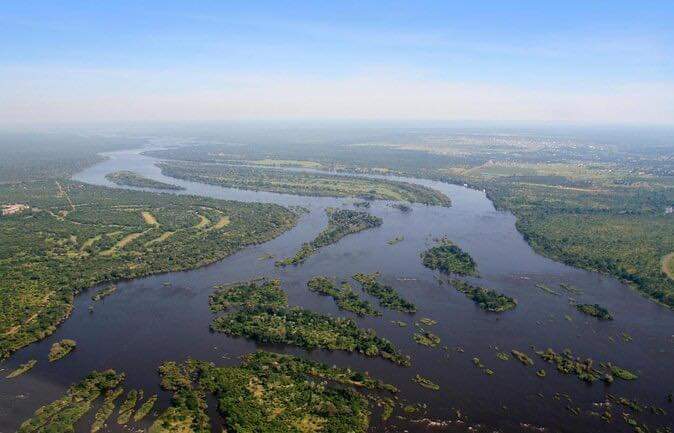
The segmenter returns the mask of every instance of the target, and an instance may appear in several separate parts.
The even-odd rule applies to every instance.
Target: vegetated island
[[[417,343],[425,346],[434,348],[438,347],[441,341],[440,337],[434,334],[427,331],[422,330],[421,332],[414,333],[412,339]]]
[[[51,347],[48,357],[50,362],[58,360],[66,356],[72,352],[76,348],[77,344],[75,340],[69,339],[64,339],[54,343]]]
[[[311,196],[353,197],[372,200],[376,199],[417,203],[442,206],[451,206],[451,201],[447,196],[433,189],[418,185],[397,181],[353,176],[335,175],[328,173],[313,173],[261,167],[171,161],[158,163],[163,174],[170,177],[234,188]]]
[[[612,314],[605,308],[597,304],[579,304],[575,306],[579,312],[595,317],[600,320],[613,320],[614,318]]]
[[[568,147],[546,137],[525,137],[531,145],[522,153],[513,153],[511,145],[496,150],[491,144],[472,142],[469,148],[454,144],[444,145],[424,137],[421,132],[417,137],[420,144],[413,149],[377,146],[332,146],[312,147],[269,144],[265,147],[242,146],[235,150],[230,146],[213,144],[169,149],[150,152],[160,158],[206,161],[232,159],[309,159],[347,171],[372,174],[382,173],[430,179],[472,187],[484,191],[497,208],[511,210],[517,218],[516,226],[526,240],[537,252],[570,265],[607,273],[624,280],[652,299],[674,308],[674,278],[662,270],[665,262],[674,270],[674,256],[663,263],[663,258],[674,252],[674,230],[672,206],[674,202],[674,187],[671,161],[664,159],[660,150],[638,146],[615,153],[611,145],[585,145],[580,139]],[[523,137],[518,135],[511,144],[522,143]],[[455,153],[457,149],[466,155],[457,159]],[[449,134],[445,137],[451,143],[455,137]]]
[[[422,253],[422,259],[423,265],[431,269],[440,271],[447,274],[454,274],[464,276],[477,275],[476,265],[472,257],[448,240],[442,240],[439,244],[427,250]]]
[[[109,389],[105,392],[102,404],[94,415],[94,420],[92,423],[90,430],[91,433],[96,433],[104,427],[116,408],[116,400],[123,394],[124,390],[121,386],[113,389]]]
[[[101,283],[144,276],[155,273],[192,269],[221,259],[248,245],[266,241],[295,226],[297,214],[278,205],[217,200],[200,197],[155,193],[94,186],[65,180],[0,184],[0,203],[27,203],[29,210],[0,218],[0,299],[0,359],[4,359],[17,349],[50,335],[70,313],[75,294]]]
[[[440,386],[433,382],[429,379],[421,376],[418,373],[413,380],[416,383],[425,388],[433,391],[437,391],[440,390]]]
[[[383,222],[382,219],[363,211],[358,211],[346,209],[327,208],[326,211],[328,218],[328,225],[315,239],[308,243],[304,243],[294,256],[286,259],[276,261],[275,265],[281,267],[291,265],[296,265],[302,263],[320,248],[335,243],[347,235],[357,233],[361,231],[380,226]]]
[[[265,307],[283,307],[287,305],[287,295],[281,288],[279,279],[268,280],[266,279],[260,279],[247,282],[242,282],[226,285],[219,285],[215,286],[215,291],[209,298],[209,305],[212,312],[218,312],[227,310],[233,307],[254,307],[258,306]]]
[[[110,173],[105,176],[106,179],[118,185],[145,188],[149,188],[163,190],[184,190],[185,188],[180,186],[159,181],[148,178],[132,171],[123,170]]]
[[[513,298],[502,294],[492,289],[475,286],[460,280],[453,279],[449,282],[454,286],[456,290],[463,293],[483,310],[491,312],[500,313],[514,309],[517,305],[517,301]]]
[[[23,422],[16,433],[74,432],[75,424],[90,411],[95,400],[105,393],[118,387],[126,376],[113,370],[107,370],[102,372],[95,371],[91,373],[78,383],[71,386],[62,397],[51,403],[39,408],[30,419]]]
[[[317,276],[310,279],[307,284],[310,290],[321,295],[332,297],[337,305],[342,310],[349,311],[362,316],[368,315],[371,316],[379,316],[382,314],[375,309],[369,301],[361,299],[357,293],[356,294],[348,283],[343,283],[341,287],[337,288],[332,280],[323,276]]]
[[[599,369],[591,358],[583,359],[574,355],[569,349],[566,349],[559,354],[552,349],[548,348],[547,350],[535,352],[545,361],[556,365],[558,371],[563,374],[575,374],[580,380],[590,383],[601,380],[607,383],[612,383],[616,377],[622,380],[635,380],[639,377],[629,370],[614,365],[610,362],[599,363]]]
[[[97,302],[105,298],[106,297],[111,295],[117,291],[117,286],[114,284],[110,284],[108,287],[102,288],[96,291],[96,293],[91,297],[92,301]]]
[[[23,364],[20,364],[17,368],[10,372],[6,377],[8,379],[17,377],[29,371],[37,364],[37,360],[32,359]]]
[[[397,348],[388,340],[377,336],[374,330],[360,328],[353,319],[328,316],[298,307],[289,307],[280,287],[273,282],[262,285],[244,283],[220,288],[211,299],[211,310],[220,311],[224,308],[236,306],[238,310],[215,318],[211,324],[211,330],[232,336],[249,338],[262,343],[277,343],[293,345],[307,349],[317,349],[342,350],[350,352],[358,352],[370,357],[378,356],[404,366],[410,366],[409,358],[400,354]],[[256,303],[269,295],[273,302]]]
[[[366,293],[379,299],[379,302],[382,307],[397,311],[411,314],[416,312],[416,306],[410,302],[401,297],[393,287],[383,284],[378,281],[380,274],[378,273],[368,274],[358,273],[353,276],[353,279],[360,283],[363,289]]]
[[[245,356],[240,365],[219,367],[203,361],[189,360],[181,364],[170,362],[164,363],[160,368],[162,388],[174,392],[170,407],[161,414],[148,431],[155,433],[184,432],[205,433],[210,432],[211,427],[206,405],[206,394],[212,394],[218,399],[217,410],[222,417],[226,431],[233,433],[256,432],[266,433],[287,432],[366,433],[370,423],[370,399],[378,402],[390,399],[380,396],[397,392],[397,388],[372,378],[366,373],[333,367],[292,356],[265,352],[257,352]]]

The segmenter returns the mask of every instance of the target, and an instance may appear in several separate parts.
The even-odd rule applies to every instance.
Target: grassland
[[[110,173],[105,176],[106,179],[118,185],[142,188],[148,188],[162,190],[184,190],[184,188],[179,186],[151,179],[134,172],[125,170],[123,171],[118,171]]]
[[[173,392],[172,406],[161,414],[150,430],[155,433],[172,432],[176,431],[200,433],[211,432],[205,398],[206,394],[214,394],[217,400],[217,409],[225,423],[226,431],[233,433],[244,433],[248,432],[271,433],[323,432],[328,433],[364,433],[368,430],[370,415],[370,404],[364,391],[395,392],[395,388],[356,371],[341,369],[294,357],[266,352],[259,352],[245,356],[239,366],[218,367],[205,362],[190,360],[182,364],[167,362],[160,369],[164,388]]]
[[[180,179],[219,185],[227,187],[251,190],[256,190],[312,196],[353,197],[368,199],[376,199],[446,206],[451,204],[450,199],[443,194],[432,189],[403,182],[348,176],[338,176],[327,173],[311,173],[269,168],[186,162],[163,162],[158,164],[164,175]]]
[[[162,272],[191,269],[219,260],[246,246],[271,239],[294,225],[297,218],[291,211],[275,205],[231,202],[196,197],[110,189],[61,180],[0,185],[0,203],[21,203],[29,205],[29,209],[17,214],[0,217],[0,349],[0,358],[5,358],[19,348],[49,335],[70,313],[74,295],[97,284]],[[200,224],[201,216],[215,222],[226,216],[228,225]],[[154,220],[150,225],[143,213],[150,213]]]
[[[285,266],[301,264],[310,256],[315,253],[318,249],[337,242],[347,235],[357,233],[361,231],[380,226],[382,223],[382,219],[371,215],[367,212],[344,209],[327,208],[326,212],[328,216],[328,225],[315,239],[308,243],[304,243],[294,256],[274,262],[276,266]]]

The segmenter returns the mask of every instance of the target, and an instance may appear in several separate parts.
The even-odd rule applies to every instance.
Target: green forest
[[[258,352],[245,356],[239,366],[218,367],[206,362],[190,360],[184,363],[167,362],[160,367],[163,388],[173,392],[172,405],[161,414],[150,429],[153,433],[180,432],[206,433],[211,432],[205,397],[208,393],[216,396],[217,410],[223,417],[227,431],[234,433],[256,432],[263,433],[280,433],[321,431],[328,433],[365,433],[370,424],[371,404],[364,392],[375,391],[379,393],[390,394],[397,392],[396,388],[357,371],[342,369],[295,357],[267,352]]]
[[[476,275],[477,273],[476,264],[471,256],[449,241],[443,240],[437,245],[427,250],[422,253],[422,261],[423,265],[431,269],[440,271],[447,274],[454,274],[463,276]]]
[[[99,283],[143,276],[153,273],[191,269],[219,260],[248,245],[264,242],[291,228],[296,223],[297,215],[278,205],[223,201],[197,197],[129,191],[99,187],[63,180],[53,180],[0,185],[0,203],[25,205],[20,212],[0,217],[0,358],[4,358],[19,348],[51,334],[57,325],[69,315],[75,294]]]
[[[295,345],[307,349],[318,349],[341,350],[361,353],[370,357],[379,356],[401,365],[409,366],[409,359],[401,354],[391,342],[377,336],[374,330],[360,328],[353,319],[329,316],[298,307],[289,307],[285,296],[280,288],[278,281],[274,280],[261,285],[255,282],[239,283],[225,287],[217,288],[211,299],[211,307],[214,312],[219,312],[229,307],[237,307],[237,310],[217,317],[211,323],[211,330],[237,337],[246,337],[262,343],[275,343]]]

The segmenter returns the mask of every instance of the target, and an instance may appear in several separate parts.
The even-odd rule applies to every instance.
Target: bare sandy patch
[[[145,211],[144,210],[141,214],[146,224],[151,225],[158,225],[157,219],[155,217],[152,213]]]
[[[663,257],[662,262],[662,270],[670,279],[674,280],[674,252],[671,253]]]

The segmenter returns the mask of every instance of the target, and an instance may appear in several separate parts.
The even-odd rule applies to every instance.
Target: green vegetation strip
[[[583,359],[575,356],[568,348],[561,353],[557,353],[553,350],[549,348],[544,351],[538,351],[537,354],[545,361],[556,365],[558,371],[563,374],[574,374],[582,381],[590,383],[601,380],[607,383],[612,383],[615,377],[624,380],[634,380],[639,377],[629,370],[616,366],[609,362],[605,363],[600,363],[598,367],[591,358]]]
[[[282,193],[311,196],[355,197],[367,199],[376,199],[413,202],[432,205],[449,206],[451,202],[447,196],[433,189],[408,183],[388,180],[349,176],[339,176],[326,173],[312,173],[270,168],[184,162],[163,162],[158,164],[163,174],[175,178],[236,188],[252,190],[261,190]]]
[[[120,406],[117,421],[118,424],[124,424],[128,423],[133,413],[136,406],[137,402],[142,395],[138,390],[132,389],[127,394],[125,399]]]
[[[233,433],[257,432],[262,433],[320,432],[329,433],[363,433],[368,430],[370,414],[369,401],[362,391],[396,392],[396,388],[371,378],[365,374],[347,369],[341,369],[290,356],[264,352],[259,352],[245,356],[240,366],[218,367],[205,362],[190,360],[182,364],[171,362],[163,364],[160,369],[163,387],[173,392],[172,406],[162,413],[149,430],[153,433],[166,433],[175,431],[201,433],[210,432],[210,424],[206,409],[205,397],[208,392],[217,398],[217,410],[222,415],[226,431]]]
[[[460,292],[464,293],[467,297],[477,304],[480,308],[486,311],[500,313],[514,309],[517,305],[516,300],[510,297],[497,292],[495,290],[474,286],[459,280],[451,280],[451,284]]]
[[[372,316],[378,316],[382,314],[372,306],[369,301],[363,300],[354,292],[348,283],[343,283],[341,288],[336,288],[332,280],[323,276],[317,276],[309,280],[307,284],[310,290],[321,295],[333,297],[338,307],[342,310],[353,312],[361,316],[369,315]]]
[[[577,310],[582,313],[588,315],[598,318],[600,320],[613,320],[613,315],[605,308],[597,304],[579,304],[575,306]]]
[[[101,300],[106,297],[112,295],[117,290],[117,286],[113,284],[112,284],[108,286],[109,287],[99,289],[92,297],[92,301],[96,302]]]
[[[104,427],[105,427],[106,423],[114,411],[117,399],[123,394],[124,389],[120,387],[113,390],[108,390],[105,395],[103,403],[96,413],[90,429],[90,433],[95,433]]]
[[[382,225],[382,219],[371,215],[366,212],[343,209],[327,208],[326,212],[328,216],[328,225],[314,240],[309,243],[304,243],[294,256],[281,260],[275,262],[276,266],[284,266],[301,264],[310,256],[316,252],[319,248],[335,243],[345,236]]]
[[[413,340],[418,344],[426,346],[435,348],[440,344],[441,340],[438,336],[432,333],[425,331],[420,332],[413,334]]]
[[[437,245],[427,250],[422,253],[422,259],[423,265],[431,269],[440,271],[447,274],[453,274],[465,276],[473,275],[477,274],[476,264],[470,255],[466,253],[457,246],[446,240]]]
[[[377,337],[375,331],[359,328],[352,319],[331,317],[296,307],[275,308],[271,307],[251,307],[214,319],[210,327],[215,331],[225,333],[229,335],[250,338],[263,343],[279,343],[295,345],[307,349],[317,349],[342,350],[350,352],[358,352],[370,357],[379,356],[401,365],[408,366],[410,363],[408,358],[400,354],[391,342],[383,338]]]
[[[414,382],[427,389],[434,391],[436,391],[440,390],[440,386],[435,383],[429,379],[424,377],[417,374],[413,379]]]
[[[17,377],[27,372],[33,368],[37,363],[37,362],[38,361],[33,359],[23,364],[20,364],[16,369],[9,373],[6,377],[8,379]]]
[[[104,393],[117,387],[124,379],[124,373],[116,373],[113,369],[101,372],[94,371],[77,384],[71,386],[63,397],[47,405],[40,407],[31,418],[23,422],[16,433],[39,433],[72,432],[77,421],[90,411],[93,402]]]
[[[138,409],[133,416],[134,422],[138,422],[145,418],[153,409],[158,397],[155,393],[154,395],[147,399]]]
[[[148,188],[166,190],[184,190],[184,188],[179,186],[151,179],[131,171],[118,171],[116,172],[110,173],[105,176],[106,179],[118,185],[144,188]]]
[[[155,273],[192,269],[221,259],[248,245],[267,241],[292,227],[297,222],[297,215],[289,210],[273,204],[242,203],[189,196],[143,192],[101,187],[67,181],[37,181],[17,184],[0,184],[0,203],[26,203],[30,207],[21,213],[0,218],[0,359],[4,359],[19,348],[50,335],[70,314],[74,296],[81,291],[101,283],[140,277]],[[218,222],[225,214],[230,222],[217,228],[217,223],[205,229],[196,227],[200,220],[197,214]],[[147,224],[149,214],[157,224]]]
[[[378,280],[380,273],[367,274],[359,273],[353,276],[353,279],[360,283],[363,289],[366,293],[379,299],[380,305],[385,308],[406,313],[416,313],[416,306],[399,295],[395,289],[387,285],[381,284]]]

